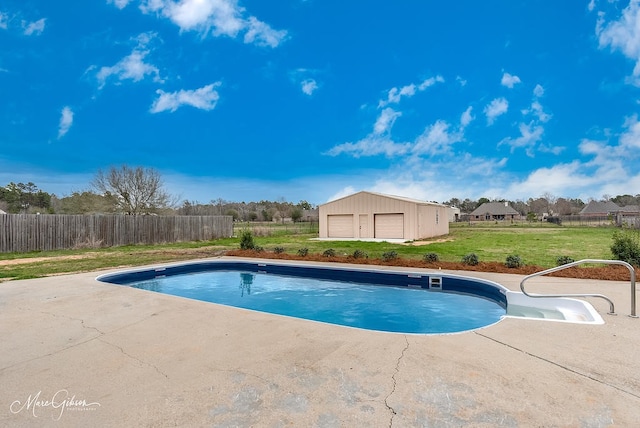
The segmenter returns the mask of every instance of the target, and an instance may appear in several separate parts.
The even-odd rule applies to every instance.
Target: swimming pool
[[[439,273],[416,273],[352,268],[228,261],[207,261],[104,275],[96,278],[101,281],[241,308],[346,326],[380,331],[425,334],[452,333],[476,329],[498,322],[506,315],[507,291],[504,287],[486,280]]]

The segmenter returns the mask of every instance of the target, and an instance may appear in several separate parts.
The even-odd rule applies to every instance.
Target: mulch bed
[[[284,260],[291,260],[346,263],[369,265],[377,265],[433,269],[437,269],[486,272],[526,275],[532,274],[547,269],[539,266],[529,265],[518,268],[510,268],[499,262],[481,262],[477,265],[473,266],[457,262],[427,262],[422,260],[401,258],[391,261],[384,261],[380,259],[366,258],[356,258],[349,256],[326,257],[321,254],[310,254],[302,256],[283,253],[279,254],[265,251],[259,252],[251,250],[229,250],[225,254],[229,256],[235,256],[251,258],[260,258]],[[619,265],[602,265],[600,266],[585,266],[573,267],[549,274],[549,276],[572,278],[623,281],[630,281],[630,272],[626,267]],[[636,277],[640,272],[636,267]]]

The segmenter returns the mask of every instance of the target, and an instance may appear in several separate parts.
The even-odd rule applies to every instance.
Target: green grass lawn
[[[310,235],[289,235],[258,237],[254,238],[256,244],[271,252],[276,246],[285,247],[285,252],[295,254],[299,248],[306,247],[310,253],[320,253],[332,247],[338,254],[351,254],[357,249],[367,252],[370,257],[379,257],[385,252],[395,250],[401,257],[422,258],[426,253],[435,252],[442,261],[460,261],[463,256],[470,253],[476,253],[481,261],[504,261],[508,255],[519,255],[526,264],[554,267],[559,256],[568,256],[576,260],[588,258],[611,259],[612,255],[610,249],[614,228],[602,227],[567,227],[543,224],[534,226],[519,224],[511,226],[457,223],[451,225],[449,235],[426,241],[424,246],[421,242],[416,242],[411,245],[380,242],[348,241],[322,241],[312,240]]]
[[[280,227],[274,230],[256,227],[254,242],[268,252],[272,252],[275,247],[283,247],[286,253],[295,254],[302,248],[307,248],[310,253],[321,253],[330,248],[335,250],[338,255],[350,255],[356,250],[366,251],[371,258],[380,258],[384,252],[394,251],[402,258],[422,258],[426,253],[435,252],[442,261],[459,262],[464,255],[474,253],[484,262],[495,261],[504,262],[508,255],[519,255],[526,265],[536,265],[546,268],[555,266],[558,256],[567,256],[576,260],[588,258],[611,259],[612,234],[616,229],[612,227],[570,227],[537,223],[531,224],[525,223],[509,224],[457,223],[451,225],[449,235],[411,245],[380,242],[346,241],[321,241],[313,239],[318,233],[306,227],[294,228]],[[91,271],[122,266],[133,266],[208,257],[219,254],[224,250],[239,249],[239,232],[243,229],[237,229],[237,237],[204,242],[195,242],[148,246],[132,246],[109,248],[43,252],[0,254],[0,280],[32,278],[55,274]],[[1,260],[34,258],[33,262],[2,265]]]

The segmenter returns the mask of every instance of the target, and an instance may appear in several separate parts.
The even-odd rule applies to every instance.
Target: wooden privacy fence
[[[185,241],[201,241],[233,236],[233,218],[229,216],[137,216],[115,215],[46,215],[24,214],[1,214],[0,219],[0,252],[22,252],[94,247],[104,247],[139,244],[154,244]]]

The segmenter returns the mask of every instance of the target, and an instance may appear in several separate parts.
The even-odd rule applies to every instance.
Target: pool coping
[[[597,299],[588,300],[604,318],[604,325],[557,323],[511,318],[472,332],[443,335],[410,335],[353,329],[237,309],[97,282],[95,272],[5,283],[0,284],[0,332],[5,350],[0,356],[0,425],[99,426],[203,426],[421,426],[520,426],[633,425],[640,417],[640,320],[628,317],[629,283],[542,277],[531,282],[532,292],[602,292],[616,301],[618,316],[605,315],[609,307]],[[516,292],[521,275],[443,271],[452,274],[487,279]],[[422,269],[376,266],[380,270],[428,271]],[[38,395],[41,406],[24,407],[30,396],[33,403]],[[57,393],[59,407],[45,404]]]

